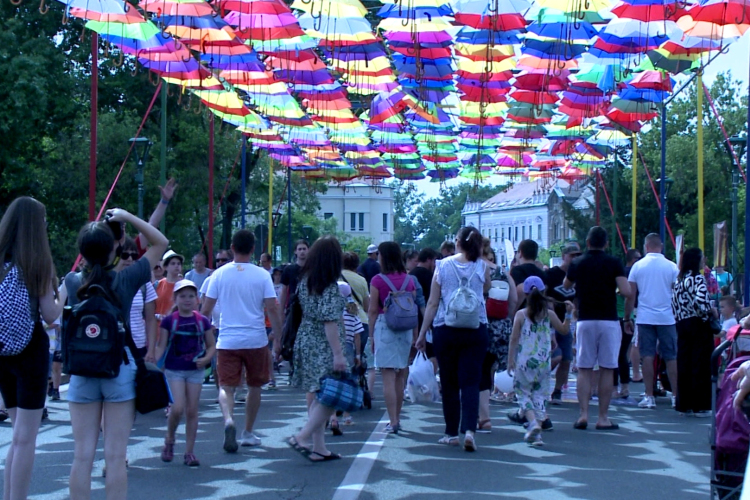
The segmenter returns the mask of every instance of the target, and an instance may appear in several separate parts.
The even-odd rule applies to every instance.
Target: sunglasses
[[[121,254],[121,258],[122,260],[126,260],[130,259],[134,260],[138,259],[139,255],[137,252],[122,252]]]
[[[216,262],[229,262],[229,259],[225,258],[218,258],[217,257]]]
[[[158,265],[157,265],[153,267],[154,270],[161,269],[162,269],[162,266]]]

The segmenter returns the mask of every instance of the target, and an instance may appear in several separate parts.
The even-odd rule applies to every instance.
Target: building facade
[[[394,200],[392,187],[379,183],[374,185],[357,182],[342,184],[330,184],[326,193],[317,195],[320,202],[320,209],[317,215],[320,219],[327,220],[333,218],[337,221],[338,230],[342,231],[352,237],[364,236],[368,238],[375,244],[392,240],[394,232]]]
[[[561,179],[552,181],[534,181],[519,183],[485,201],[467,201],[462,212],[463,224],[475,227],[495,245],[507,239],[513,243],[515,249],[522,240],[532,239],[538,243],[541,248],[549,248],[553,245],[574,237],[573,231],[566,220],[563,207],[564,200],[580,210],[589,206],[584,200],[593,196],[591,187],[580,181],[571,184]]]

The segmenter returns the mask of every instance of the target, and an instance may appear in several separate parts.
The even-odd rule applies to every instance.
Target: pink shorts
[[[577,359],[577,367],[585,369],[592,369],[596,366],[607,369],[616,369],[618,365],[618,358],[622,335],[621,327],[618,320],[609,321],[605,320],[578,320],[577,325],[576,341]]]

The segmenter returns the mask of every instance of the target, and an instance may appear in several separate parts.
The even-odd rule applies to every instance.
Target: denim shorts
[[[377,319],[374,330],[375,352],[375,367],[380,368],[403,369],[407,367],[409,362],[409,354],[411,349],[413,337],[412,330],[398,331],[393,331],[386,325],[385,316],[381,314]]]
[[[557,348],[552,352],[551,359],[562,355],[562,359],[566,361],[571,361],[574,359],[573,350],[573,334],[562,335],[555,331],[555,337],[557,344]]]
[[[121,365],[118,376],[112,379],[96,378],[71,375],[67,396],[68,401],[74,403],[84,403],[109,402],[116,403],[134,400],[136,396],[135,387],[136,364],[127,346],[126,351],[129,363]]]
[[[202,384],[204,380],[205,376],[205,372],[203,369],[193,370],[172,370],[166,369],[164,372],[166,377],[168,381],[175,380],[182,380],[186,383],[195,384]]]
[[[676,359],[677,349],[677,333],[675,325],[660,325],[638,324],[639,338],[639,349],[641,357],[654,357],[657,351],[657,340],[658,342],[658,351],[661,358],[667,361]]]

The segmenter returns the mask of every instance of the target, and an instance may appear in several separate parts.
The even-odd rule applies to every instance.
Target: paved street
[[[180,427],[173,464],[164,464],[159,457],[166,424],[163,411],[136,418],[129,449],[129,498],[162,500],[223,498],[284,499],[327,499],[344,500],[437,499],[481,498],[493,496],[523,499],[633,499],[644,500],[668,498],[684,500],[709,498],[709,458],[708,433],[710,419],[683,418],[669,408],[667,398],[660,399],[658,410],[641,410],[632,404],[613,407],[612,417],[622,428],[616,433],[571,428],[578,409],[573,401],[550,409],[555,430],[543,434],[545,446],[540,449],[531,448],[521,441],[523,428],[509,424],[505,414],[514,407],[509,404],[492,404],[493,433],[477,436],[478,452],[471,454],[459,448],[436,445],[443,429],[440,405],[406,405],[402,432],[397,436],[383,434],[384,406],[377,386],[374,408],[355,413],[355,425],[344,427],[344,437],[327,437],[331,449],[344,455],[344,460],[325,463],[310,463],[287,447],[283,440],[303,424],[305,410],[303,394],[282,384],[276,392],[265,392],[257,428],[264,442],[260,448],[241,448],[239,454],[225,454],[221,448],[222,426],[214,386],[204,386],[196,454],[203,465],[192,470],[182,464],[185,440]],[[73,445],[66,402],[50,403],[50,420],[44,423],[39,436],[31,499],[65,499]],[[94,498],[104,499],[102,472],[104,462],[100,447],[94,467]],[[0,456],[4,457],[12,433],[7,422],[0,425]],[[630,386],[636,396],[642,389],[642,384]]]

